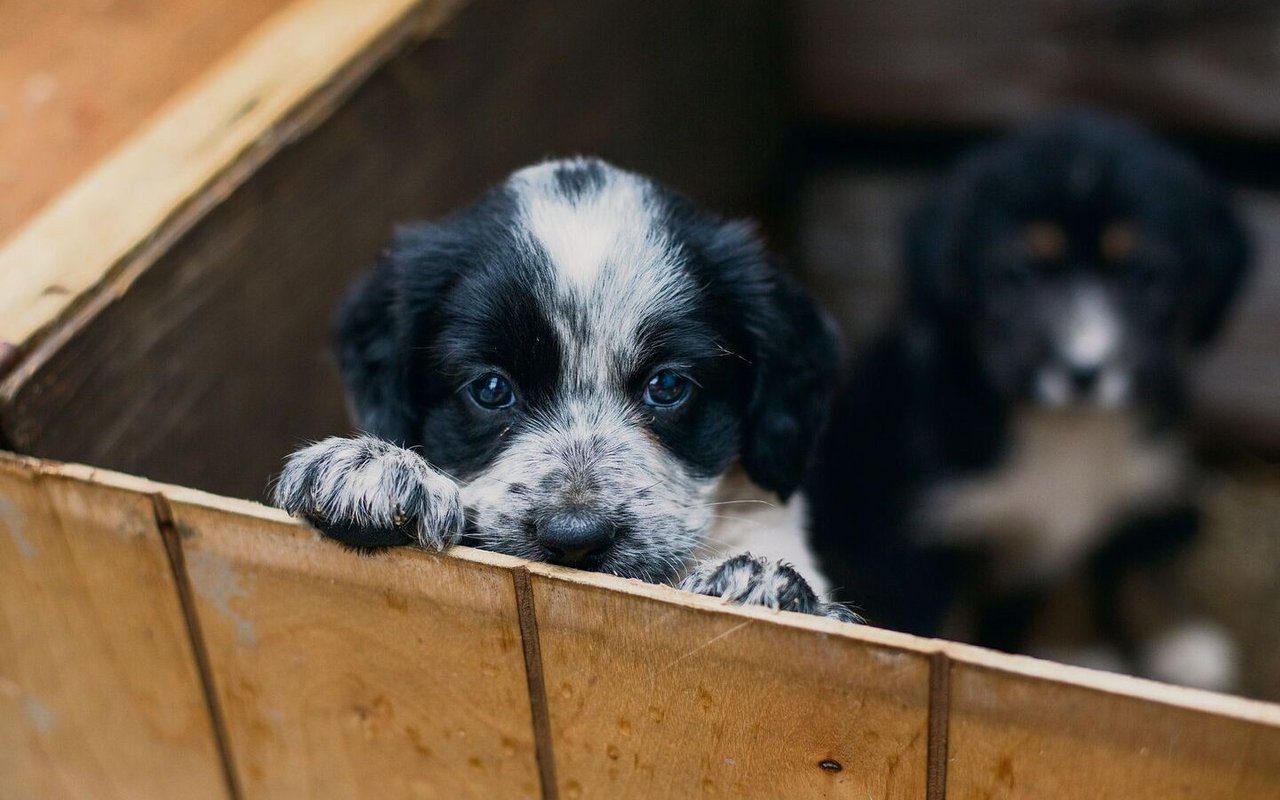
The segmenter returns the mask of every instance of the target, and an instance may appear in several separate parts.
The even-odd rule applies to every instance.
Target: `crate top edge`
[[[165,104],[151,119],[0,246],[0,380],[31,372],[25,364],[57,328],[75,325],[95,294],[117,295],[211,209],[275,153],[323,121],[363,80],[407,43],[433,34],[462,7],[463,0],[296,0],[271,16],[203,75]]]
[[[759,607],[729,605],[718,599],[684,592],[672,587],[523,560],[512,556],[460,546],[449,549],[449,556],[465,562],[509,571],[524,570],[536,578],[575,585],[586,589],[647,599],[703,613],[728,616],[855,641],[860,645],[931,660],[947,668],[959,666],[1019,679],[1044,682],[1231,719],[1280,731],[1280,704],[1155,682],[1130,676],[1094,670],[937,639],[929,639],[870,626],[856,626],[817,617]],[[51,461],[0,451],[0,470],[32,476],[86,482],[148,496],[162,495],[170,503],[257,520],[275,527],[286,526],[298,534],[312,529],[280,510],[249,500],[237,499],[90,466]],[[398,559],[433,559],[438,556],[410,548],[397,548],[387,557]]]

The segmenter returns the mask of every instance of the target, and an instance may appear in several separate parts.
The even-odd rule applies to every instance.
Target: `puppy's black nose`
[[[1097,367],[1072,367],[1069,373],[1072,385],[1077,392],[1082,393],[1091,391],[1097,384],[1101,373],[1101,369]]]
[[[616,532],[616,526],[600,515],[587,511],[573,510],[561,512],[541,520],[536,524],[536,538],[549,562],[569,566],[581,566],[602,555],[612,545]]]

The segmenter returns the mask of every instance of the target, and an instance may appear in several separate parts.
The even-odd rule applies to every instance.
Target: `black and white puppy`
[[[801,481],[831,398],[837,356],[832,329],[810,299],[773,265],[749,224],[715,218],[661,185],[596,160],[547,162],[518,171],[472,206],[442,221],[402,229],[369,275],[354,287],[339,314],[341,366],[355,419],[366,436],[323,440],[292,455],[275,487],[275,501],[351,547],[372,548],[411,543],[437,550],[460,541],[511,555],[657,582],[679,581],[692,592],[849,620],[851,612],[819,599],[824,589],[804,541],[801,501],[792,496]]]
[[[926,635],[950,634],[1006,650],[1026,650],[1030,623],[1048,594],[1068,580],[1086,585],[1094,630],[1102,632],[1109,656],[1094,662],[1182,683],[1229,689],[1234,675],[1234,649],[1224,630],[1197,617],[1167,585],[1153,593],[1160,623],[1139,634],[1138,612],[1128,596],[1135,574],[1153,570],[1193,538],[1198,523],[1181,425],[1184,359],[1217,333],[1246,270],[1247,240],[1226,195],[1181,155],[1144,132],[1116,120],[1078,114],[996,142],[963,160],[908,224],[905,312],[854,366],[808,487],[814,521],[813,542],[832,583],[855,593],[871,622]]]

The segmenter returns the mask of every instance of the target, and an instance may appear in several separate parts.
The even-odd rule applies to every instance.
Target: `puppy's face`
[[[725,470],[740,460],[758,484],[784,494],[796,486],[827,400],[835,353],[830,333],[809,301],[773,270],[747,226],[711,218],[647,180],[592,160],[548,163],[523,170],[472,208],[439,224],[404,231],[372,277],[351,296],[343,315],[344,372],[360,423],[381,436],[419,447],[432,465],[461,481],[472,540],[487,549],[651,580],[667,578],[696,550],[714,514],[710,497]]]
[[[950,313],[961,319],[992,382],[1006,396],[1052,406],[1119,406],[1156,399],[1172,390],[1182,353],[1212,336],[1243,271],[1245,246],[1238,222],[1224,200],[1185,159],[1141,133],[1114,123],[1092,119],[1075,119],[1016,138],[971,160],[958,171],[954,184],[939,199],[931,232],[917,228],[918,235],[936,237],[928,276]]]

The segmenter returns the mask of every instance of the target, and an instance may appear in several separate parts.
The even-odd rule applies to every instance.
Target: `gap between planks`
[[[926,800],[944,800],[946,796],[948,755],[948,742],[950,722],[950,682],[951,660],[945,651],[939,650],[931,655],[929,661],[928,728],[926,771]]]
[[[244,796],[235,766],[224,716],[217,693],[211,665],[196,609],[191,585],[188,577],[183,549],[168,499],[162,492],[150,494],[155,523],[163,542],[174,578],[193,655],[195,661],[213,730],[223,776],[230,800],[241,800]]]
[[[546,693],[535,603],[530,578],[530,571],[525,567],[518,567],[511,570],[513,582],[528,684],[528,691],[535,743],[535,757],[538,769],[543,800],[559,800],[550,720],[549,705]]]

